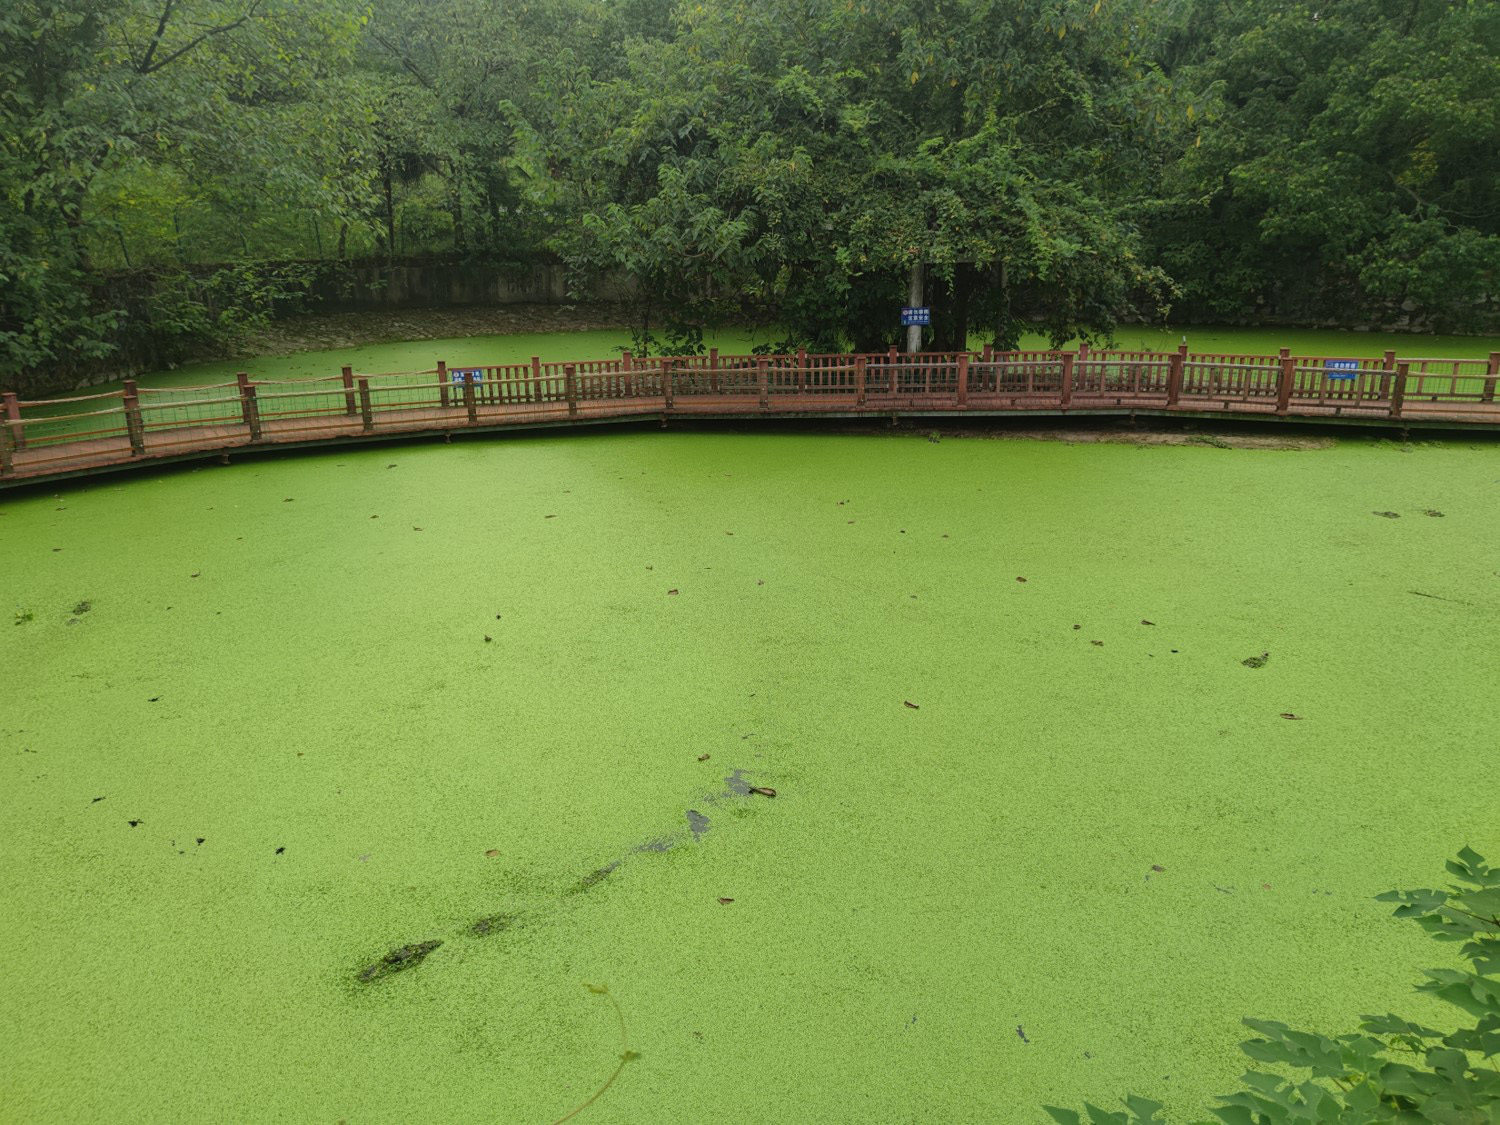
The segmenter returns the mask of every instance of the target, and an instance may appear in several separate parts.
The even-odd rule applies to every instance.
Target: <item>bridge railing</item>
[[[469,425],[495,426],[574,417],[625,417],[642,414],[746,414],[787,412],[1105,410],[1127,409],[1358,418],[1469,420],[1500,424],[1500,351],[1481,359],[1310,356],[1188,353],[1184,347],[1172,353],[1108,350],[927,353],[720,355],[619,358],[449,367],[445,362],[423,371],[364,374],[346,366],[339,374],[298,380],[255,380],[243,372],[231,383],[152,389],[127,380],[121,390],[29,402],[6,392],[0,422],[0,476],[19,479],[189,451],[387,432],[445,431]]]

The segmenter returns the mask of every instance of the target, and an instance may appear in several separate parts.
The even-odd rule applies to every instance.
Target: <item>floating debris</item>
[[[1383,518],[1392,519],[1400,518],[1399,513],[1392,511],[1375,511],[1370,513]]]
[[[1162,866],[1158,864],[1152,864],[1150,869],[1154,872],[1161,873],[1167,870]]]
[[[1286,712],[1280,713],[1280,717],[1287,720],[1301,720],[1303,717],[1293,713]]]
[[[915,710],[920,709],[919,705],[908,700],[904,700],[903,703],[906,708]]]
[[[443,944],[441,940],[431,940],[400,947],[389,952],[377,961],[360,971],[357,978],[362,982],[368,982],[412,968],[419,964],[432,952]]]
[[[1140,624],[1143,626],[1153,626],[1156,624],[1154,622],[1146,619],[1141,619]]]
[[[1024,577],[1017,576],[1016,581],[1019,583],[1026,583],[1028,580]]]
[[[772,799],[777,796],[777,790],[767,787],[750,787],[748,790],[749,793],[762,795]]]
[[[1441,511],[1430,509],[1424,509],[1422,513],[1428,516],[1436,518],[1443,518],[1445,514]]]
[[[1263,668],[1267,664],[1269,657],[1269,652],[1264,652],[1258,656],[1252,656],[1241,661],[1242,665],[1248,668],[1255,669]]]
[[[678,595],[680,591],[676,588],[672,588],[667,591],[668,596]]]
[[[492,637],[489,635],[484,635],[483,639],[485,643],[492,643]]]
[[[285,846],[278,846],[275,850],[275,855],[280,855],[284,854],[285,850]]]
[[[106,799],[106,796],[99,796],[91,799],[91,804],[100,802]]]
[[[470,932],[478,936],[485,936],[509,929],[516,920],[516,916],[502,913],[498,913],[477,919],[470,927]]]
[[[484,854],[486,858],[493,858],[497,857],[501,854],[499,849],[492,848],[486,850]]]
[[[132,819],[127,821],[128,825],[132,828],[136,827],[143,823],[143,820],[137,819]]]
[[[1104,641],[1096,639],[1090,641],[1091,645],[1098,647],[1104,647]]]
[[[85,600],[76,604],[72,612],[76,615],[81,615],[90,612],[92,608],[92,602]]]
[[[734,903],[735,899],[727,897],[722,897],[718,898],[719,904],[726,905]]]
[[[697,757],[697,761],[701,762],[709,760],[711,756],[708,752]]]

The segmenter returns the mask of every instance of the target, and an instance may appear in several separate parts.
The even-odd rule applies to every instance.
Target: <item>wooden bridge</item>
[[[1500,404],[1495,401],[1500,351],[1482,359],[1347,359],[1338,357],[1189,354],[1185,347],[1175,352],[1076,351],[753,355],[638,358],[485,366],[373,375],[344,370],[337,376],[280,382],[238,377],[235,382],[188,388],[147,388],[128,381],[120,392],[25,402],[6,392],[0,430],[0,487],[147,464],[247,451],[417,435],[651,419],[963,417],[1036,414],[1216,417],[1445,428],[1500,428]]]

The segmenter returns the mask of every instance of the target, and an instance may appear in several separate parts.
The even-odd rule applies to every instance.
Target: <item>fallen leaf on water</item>
[[[199,572],[195,572],[190,574],[190,578],[196,578],[201,576],[201,571]]]
[[[680,590],[673,588],[667,591],[667,595],[678,595]]]
[[[749,793],[762,795],[771,798],[776,797],[777,793],[776,789],[765,787],[750,787],[748,790]]]
[[[1289,720],[1300,720],[1304,717],[1292,713],[1286,712],[1284,713],[1280,713],[1280,717]]]
[[[545,519],[557,518],[555,514],[549,514],[544,516]]]
[[[1075,631],[1081,630],[1081,624],[1074,624],[1071,628]]]
[[[1092,640],[1091,644],[1095,646],[1102,647],[1105,643],[1101,640]]]
[[[294,498],[284,498],[282,502],[284,503],[289,502],[293,502]]]
[[[1399,513],[1391,511],[1376,511],[1371,513],[1384,518],[1393,519],[1400,518]]]
[[[910,701],[903,701],[905,707],[912,709],[920,709],[918,704],[916,704]]]
[[[722,905],[726,905],[731,904],[735,901],[733,898],[721,897],[717,901]]]
[[[133,820],[128,820],[127,822],[129,826],[133,828],[144,822],[138,819]]]
[[[697,757],[697,760],[701,762],[709,759],[711,756],[708,752]]]
[[[483,635],[484,642],[488,643],[492,643],[492,637],[489,635]]]
[[[1165,869],[1162,865],[1154,864],[1150,866],[1152,871],[1160,873],[1165,871]]]
[[[1153,622],[1145,619],[1141,619],[1140,624],[1144,626],[1153,626],[1156,624]]]
[[[275,854],[278,855],[284,854],[285,850],[285,846],[280,846],[275,849]]]
[[[485,851],[484,855],[489,858],[494,858],[500,855],[499,849],[492,848]]]
[[[1016,581],[1019,583],[1026,583],[1027,579],[1024,577],[1017,576]]]
[[[376,519],[380,518],[377,514],[373,514],[368,518],[372,519]]]

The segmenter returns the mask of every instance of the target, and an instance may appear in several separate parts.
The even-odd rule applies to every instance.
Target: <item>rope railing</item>
[[[0,395],[0,475],[6,482],[127,463],[187,451],[212,452],[296,440],[521,425],[585,417],[881,412],[1132,410],[1423,422],[1500,423],[1500,351],[1486,358],[1358,358],[1187,352],[1185,347],[1172,352],[1106,350],[918,353],[807,353],[636,357],[627,351],[616,359],[438,366],[427,370],[369,374],[345,367],[340,374],[299,379],[255,379],[241,372],[234,382],[172,388],[143,388],[128,379],[119,391],[23,402],[13,392]],[[100,409],[66,409],[103,400],[118,404]]]

